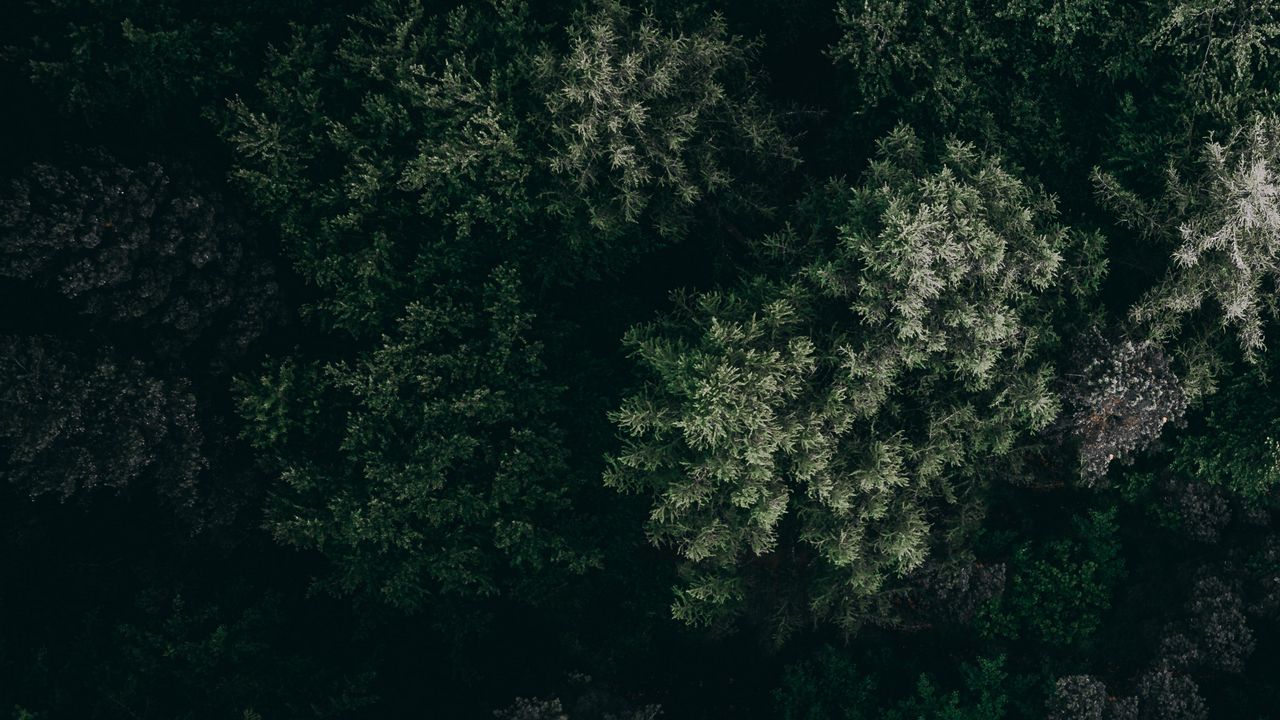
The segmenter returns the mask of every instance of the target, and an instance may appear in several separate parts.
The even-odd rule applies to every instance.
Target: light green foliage
[[[790,160],[793,150],[754,94],[747,69],[748,53],[740,39],[729,36],[723,18],[714,15],[705,28],[691,33],[671,32],[660,26],[651,14],[637,17],[615,0],[606,0],[601,8],[581,18],[570,30],[570,48],[563,57],[543,56],[540,69],[549,85],[547,98],[554,148],[551,164],[555,175],[565,181],[551,207],[582,227],[576,243],[599,242],[626,229],[627,224],[643,221],[666,239],[684,234],[695,211],[706,197],[725,196],[741,200],[748,189],[734,165],[758,165],[765,159]]]
[[[648,531],[654,543],[673,546],[687,562],[687,584],[679,588],[674,613],[688,622],[708,623],[740,610],[747,593],[778,565],[805,576],[800,608],[778,610],[780,630],[799,616],[835,620],[848,630],[859,625],[892,578],[912,571],[948,532],[948,506],[966,506],[973,484],[1021,433],[1044,427],[1057,413],[1046,367],[1036,361],[1038,296],[1054,286],[1062,250],[1072,237],[1053,223],[1054,204],[966,145],[950,143],[941,159],[929,163],[911,131],[900,129],[887,138],[863,185],[852,192],[834,246],[781,283],[760,280],[735,291],[685,297],[675,315],[631,331],[625,341],[648,374],[649,382],[613,415],[627,442],[605,478],[615,488],[654,495]]]
[[[1124,564],[1120,556],[1115,507],[1073,518],[1071,537],[1036,544],[1027,541],[1014,549],[1010,564],[1010,583],[1003,598],[988,606],[978,618],[983,634],[1013,638],[1028,637],[1056,646],[1079,646],[1088,642],[1100,626],[1103,614],[1110,608],[1113,589],[1124,573]]]
[[[1037,340],[1035,332],[1025,328],[1018,314],[1054,284],[1068,237],[1064,228],[1053,224],[1056,210],[1052,199],[1023,184],[992,159],[980,156],[972,146],[948,142],[938,169],[928,167],[915,135],[900,128],[882,141],[880,153],[856,197],[833,261],[815,263],[805,273],[824,295],[847,302],[868,330],[845,364],[853,376],[868,381],[867,405],[874,408],[900,371],[926,368],[954,375],[968,391],[987,388],[1001,362],[1020,363]],[[1037,408],[1037,422],[1051,420],[1053,409]]]
[[[1280,265],[1280,187],[1276,174],[1280,159],[1280,119],[1260,116],[1222,141],[1208,141],[1192,178],[1186,179],[1171,166],[1165,195],[1153,204],[1124,189],[1115,178],[1099,171],[1094,174],[1101,195],[1118,213],[1121,220],[1148,236],[1172,247],[1173,263],[1166,277],[1133,308],[1131,317],[1156,338],[1168,339],[1181,329],[1187,317],[1208,309],[1221,327],[1234,330],[1245,355],[1254,361],[1264,347],[1263,318],[1276,318],[1275,291]]]

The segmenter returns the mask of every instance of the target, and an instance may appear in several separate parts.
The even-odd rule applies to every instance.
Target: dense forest
[[[1280,717],[1280,91],[1280,0],[12,0],[0,20],[0,303],[0,719],[353,718],[924,720],[1255,720]]]

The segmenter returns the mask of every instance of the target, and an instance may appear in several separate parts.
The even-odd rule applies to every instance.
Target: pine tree
[[[709,205],[766,205],[767,200],[741,170],[783,165],[794,160],[790,143],[755,93],[748,64],[751,48],[728,33],[723,17],[716,15],[694,32],[668,31],[650,13],[637,17],[615,0],[608,0],[570,27],[570,47],[563,57],[544,55],[539,60],[554,147],[550,169],[561,182],[554,185],[551,208],[578,229],[571,242],[576,244],[605,242],[638,223],[665,240],[678,239],[687,233],[693,214]],[[626,233],[636,242],[646,242],[643,234]]]
[[[1211,325],[1234,330],[1241,349],[1254,362],[1264,347],[1263,320],[1277,316],[1273,295],[1280,261],[1280,193],[1274,172],[1280,160],[1280,121],[1273,117],[1258,117],[1223,140],[1211,139],[1205,146],[1192,178],[1185,180],[1174,164],[1170,166],[1165,195],[1152,203],[1123,188],[1115,177],[1095,171],[1095,178],[1101,197],[1114,208],[1121,220],[1140,233],[1172,248],[1172,263],[1165,278],[1132,309],[1132,317],[1154,340],[1172,339],[1189,317],[1202,317]]]
[[[56,338],[0,338],[0,397],[5,409],[0,416],[0,448],[5,456],[0,475],[33,497],[49,494],[60,499],[82,496],[99,487],[119,491],[139,485],[151,485],[180,510],[189,509],[196,503],[199,481],[207,463],[202,447],[204,440],[196,415],[196,404],[187,381],[179,378],[166,380],[153,376],[141,362],[121,357],[110,349],[79,349]]]
[[[340,351],[316,344],[270,362],[259,379],[240,385],[240,408],[263,466],[277,478],[267,525],[285,543],[322,550],[334,564],[329,585],[345,592],[365,592],[403,608],[418,608],[440,594],[486,595],[557,583],[558,573],[579,574],[598,560],[589,533],[571,514],[573,498],[590,482],[581,462],[569,462],[562,389],[575,379],[547,366],[543,347],[560,339],[556,317],[536,314],[538,292],[623,268],[657,236],[672,242],[689,233],[691,218],[714,208],[744,157],[786,151],[775,124],[753,94],[744,51],[719,20],[689,31],[668,29],[613,2],[593,4],[575,17],[564,41],[523,2],[480,3],[440,12],[421,3],[374,2],[348,24],[302,29],[272,57],[258,97],[237,100],[227,136],[237,153],[236,177],[278,225],[293,267],[316,292],[303,313]]]
[[[103,332],[125,334],[143,332],[151,351],[171,362],[182,357],[190,347],[203,341],[202,363],[224,364],[242,355],[252,342],[281,317],[273,269],[261,256],[233,207],[195,181],[188,171],[172,171],[153,161],[134,166],[123,164],[101,150],[84,152],[81,166],[64,168],[44,163],[33,164],[0,195],[0,275],[36,290],[49,290],[67,299],[78,312],[105,326]]]
[[[648,532],[653,543],[672,547],[685,560],[686,580],[677,590],[674,615],[691,623],[710,623],[734,615],[787,577],[795,597],[763,602],[780,632],[806,618],[832,619],[849,630],[876,614],[895,578],[913,571],[969,514],[965,511],[993,458],[1008,452],[1021,434],[1045,427],[1057,413],[1048,367],[1037,360],[1039,298],[1056,286],[1062,253],[1074,236],[1055,223],[1053,202],[965,144],[950,142],[940,158],[930,161],[912,131],[902,128],[887,137],[863,184],[850,192],[837,236],[786,280],[759,279],[740,289],[681,297],[676,314],[630,331],[625,342],[646,372],[648,381],[613,416],[626,439],[605,480],[612,487],[653,496]]]

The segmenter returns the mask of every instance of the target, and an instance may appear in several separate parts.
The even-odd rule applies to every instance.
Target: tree
[[[598,681],[590,675],[575,672],[569,673],[561,695],[546,699],[519,697],[503,708],[493,712],[493,716],[501,720],[656,720],[663,715],[662,705],[637,702],[636,698],[623,695],[607,683]]]
[[[971,622],[980,608],[1000,595],[1004,590],[1007,578],[1007,566],[1002,563],[985,563],[975,562],[963,565],[935,561],[927,561],[911,578],[918,589],[911,604],[927,622],[939,622],[959,624],[967,624]]]
[[[988,143],[1021,165],[1041,168],[1066,180],[1090,157],[1090,139],[1106,122],[1113,96],[1106,92],[1116,80],[1132,74],[1132,46],[1151,21],[1143,15],[1141,6],[1104,0],[1079,0],[1057,3],[974,0],[892,0],[885,2],[842,0],[835,5],[841,33],[829,52],[846,79],[850,106],[840,115],[860,128],[882,122],[906,122],[933,136],[954,133]]]
[[[1110,695],[1106,686],[1103,682],[1089,675],[1075,675],[1060,678],[1056,681],[1053,695],[1049,702],[1049,720],[1135,720],[1137,716],[1137,698],[1116,698]]]
[[[1254,637],[1245,617],[1242,599],[1239,594],[1220,578],[1209,576],[1199,579],[1195,584],[1185,609],[1187,616],[1183,621],[1170,624],[1161,642],[1162,655],[1173,668],[1185,671],[1240,672],[1244,669],[1245,660],[1255,647]]]
[[[848,630],[859,625],[891,579],[916,569],[945,535],[983,477],[981,466],[1007,452],[1021,434],[1047,426],[1058,410],[1048,385],[1052,370],[1035,359],[1040,337],[1037,304],[1056,284],[1063,251],[1074,237],[1055,223],[1052,201],[1005,172],[998,162],[954,141],[932,162],[912,131],[902,128],[887,137],[862,186],[851,191],[834,243],[782,281],[759,279],[737,290],[683,297],[676,314],[630,331],[625,342],[647,373],[646,384],[612,416],[624,435],[625,447],[613,460],[605,482],[619,490],[648,493],[655,499],[647,530],[654,544],[672,546],[686,562],[687,576],[672,611],[687,622],[704,623],[741,611],[752,586],[767,588],[775,567],[799,573],[805,591],[790,601],[801,616],[835,620]],[[779,628],[797,620],[783,616]]]
[[[786,666],[781,687],[773,693],[777,714],[786,720],[916,720],[995,720],[1006,716],[1008,675],[1003,656],[978,658],[976,663],[964,663],[960,669],[961,688],[949,691],[939,687],[939,679],[927,673],[920,674],[906,696],[894,697],[881,690],[882,682],[879,672],[861,672],[851,661],[828,646],[824,647],[809,659]]]
[[[26,30],[7,50],[13,61],[63,115],[90,126],[143,124],[161,132],[198,127],[199,113],[216,111],[225,97],[251,81],[261,67],[261,56],[268,42],[291,18],[304,9],[310,22],[341,11],[343,3],[313,3],[277,2],[254,7],[254,13],[245,13],[242,4],[220,0],[194,4],[173,0],[54,0],[16,5],[11,18]],[[184,134],[185,143],[204,134]]]
[[[1135,454],[1157,439],[1166,424],[1179,421],[1189,403],[1179,381],[1169,366],[1169,359],[1159,346],[1148,342],[1138,342],[1125,338],[1111,343],[1100,339],[1081,352],[1080,368],[1066,377],[1065,403],[1069,410],[1062,422],[1067,432],[1079,442],[1080,476],[1087,485],[1103,481],[1111,461],[1132,462]]]
[[[564,713],[561,701],[555,698],[547,700],[536,698],[529,698],[517,697],[511,705],[503,709],[494,711],[494,717],[500,720],[569,720],[569,716]]]
[[[794,161],[791,145],[755,93],[748,68],[749,52],[740,39],[729,36],[723,18],[716,14],[699,32],[670,33],[649,13],[634,21],[631,11],[614,0],[609,0],[570,27],[570,47],[563,57],[542,55],[539,68],[545,83],[553,149],[550,168],[561,181],[550,207],[578,229],[572,244],[606,242],[623,231],[644,243],[644,236],[628,231],[638,223],[665,239],[678,239],[688,231],[691,215],[719,197],[719,204],[740,207],[767,202],[748,176],[736,171],[742,166],[754,169]]]
[[[280,598],[270,593],[247,602],[231,593],[219,602],[190,598],[178,590],[149,588],[137,594],[135,620],[112,627],[108,642],[116,644],[120,659],[106,665],[91,680],[104,701],[109,699],[132,716],[196,718],[206,713],[253,716],[249,713],[303,715],[320,718],[342,717],[373,704],[372,672],[342,673],[298,652],[284,631],[288,626]]]
[[[297,271],[325,292],[312,309],[335,329],[355,333],[378,327],[399,309],[378,304],[443,276],[488,273],[497,258],[518,261],[520,273],[542,284],[563,284],[597,273],[617,272],[658,237],[670,242],[686,237],[696,214],[741,215],[750,178],[735,170],[788,161],[792,149],[755,93],[740,40],[729,36],[718,19],[690,31],[671,31],[610,1],[594,6],[570,23],[567,52],[555,54],[548,29],[522,2],[483,4],[434,16],[414,2],[402,9],[377,1],[349,28],[320,28],[298,33],[287,47],[274,54],[256,101],[234,101],[235,122],[226,133],[238,155],[235,175],[278,223]]]
[[[1121,221],[1152,239],[1173,247],[1172,264],[1165,278],[1133,307],[1131,316],[1151,338],[1164,342],[1181,329],[1188,316],[1202,318],[1225,329],[1234,329],[1244,355],[1255,363],[1264,346],[1263,318],[1276,316],[1274,293],[1280,247],[1280,194],[1274,174],[1280,159],[1280,121],[1273,117],[1258,117],[1223,141],[1212,139],[1205,145],[1194,176],[1186,181],[1171,164],[1164,196],[1152,203],[1124,189],[1115,177],[1095,170],[1095,180],[1102,198],[1116,210]]]
[[[1111,76],[1116,82],[1114,95],[1105,100],[1113,106],[1103,124],[1106,128],[1099,162],[1131,187],[1139,187],[1145,192],[1159,193],[1160,176],[1150,169],[1176,157],[1179,166],[1196,158],[1204,135],[1226,136],[1256,114],[1274,114],[1277,110],[1271,86],[1272,67],[1276,56],[1274,40],[1279,7],[1273,1],[1243,2],[1236,0],[1163,0],[1133,6],[1120,35],[1125,41],[1118,56],[1125,59]]]
[[[1139,702],[1138,720],[1204,720],[1207,716],[1203,698],[1200,697],[1195,681],[1184,675],[1177,674],[1166,668],[1156,668],[1142,675],[1137,682],[1136,695]]]
[[[1280,485],[1280,405],[1266,383],[1276,365],[1274,353],[1260,359],[1261,367],[1245,369],[1234,368],[1218,380],[1216,393],[1203,401],[1200,413],[1203,425],[1199,432],[1182,436],[1174,442],[1171,468],[1181,476],[1194,482],[1207,484],[1253,503],[1261,502]]]
[[[1188,537],[1201,542],[1212,543],[1218,541],[1222,532],[1231,521],[1233,513],[1227,497],[1222,490],[1199,480],[1182,477],[1166,479],[1161,488],[1163,496],[1158,502],[1157,508],[1168,512],[1166,518]]]
[[[301,29],[273,56],[257,97],[234,101],[235,122],[226,133],[237,154],[236,177],[279,227],[286,252],[314,293],[303,313],[328,343],[319,342],[270,361],[260,379],[239,385],[239,406],[263,466],[277,478],[267,523],[279,540],[326,553],[334,565],[330,587],[373,595],[408,610],[442,594],[534,596],[512,588],[548,587],[597,563],[589,525],[572,519],[572,502],[591,482],[596,446],[571,463],[561,388],[579,379],[547,362],[544,348],[577,330],[543,295],[626,265],[653,236],[673,241],[689,232],[689,217],[711,211],[742,158],[776,151],[777,127],[752,94],[743,50],[718,21],[690,31],[671,31],[614,3],[593,5],[570,23],[566,49],[532,7],[520,2],[485,3],[439,12],[420,3],[374,2],[348,24]],[[607,136],[607,158],[593,149]]]
[[[958,691],[946,693],[939,691],[935,682],[926,675],[922,675],[917,682],[915,695],[898,703],[881,716],[886,720],[913,720],[917,718],[927,718],[931,720],[997,720],[1005,716],[1008,699],[1006,690],[1008,675],[1004,668],[1005,660],[1002,655],[990,658],[978,658],[976,663],[963,665],[964,694]]]
[[[215,193],[202,189],[186,171],[172,172],[155,161],[133,166],[121,163],[102,151],[89,151],[79,167],[66,168],[36,162],[0,196],[0,275],[23,283],[28,288],[49,290],[67,299],[78,312],[125,334],[142,331],[154,352],[172,361],[201,339],[207,344],[197,352],[222,364],[238,356],[281,315],[272,268],[257,253],[236,213]]]
[[[1170,55],[1178,72],[1177,88],[1191,107],[1183,110],[1189,116],[1201,115],[1219,123],[1231,125],[1255,112],[1275,112],[1275,98],[1270,86],[1270,68],[1280,57],[1275,40],[1280,31],[1280,5],[1272,1],[1250,2],[1239,0],[1176,0],[1155,5],[1163,14],[1158,25],[1144,41]]]
[[[1114,589],[1125,573],[1125,564],[1120,552],[1115,507],[1073,518],[1070,536],[1038,543],[1025,542],[1014,548],[1009,563],[1009,580],[1003,596],[996,602],[983,608],[979,621],[979,631],[987,636],[1030,637],[1049,646],[1080,647],[1087,645],[1101,626],[1104,614],[1112,607]]]
[[[784,670],[780,686],[774,690],[773,699],[777,714],[783,720],[867,720],[876,717],[874,706],[880,679],[873,673],[862,672],[847,658],[830,646],[825,646],[805,660],[788,665]]]
[[[191,509],[197,499],[197,483],[208,462],[202,451],[203,437],[196,415],[195,401],[185,380],[162,380],[152,376],[141,362],[119,357],[109,348],[86,351],[49,337],[0,338],[0,397],[5,409],[0,415],[0,446],[6,455],[0,473],[32,497],[48,494],[63,500],[102,487],[119,491],[139,484],[151,485],[180,509]]]
[[[246,436],[278,483],[267,509],[267,525],[278,539],[296,546],[323,549],[335,568],[328,585],[342,591],[367,593],[399,608],[416,609],[438,594],[489,596],[517,584],[553,583],[552,569],[582,570],[594,562],[591,547],[582,548],[566,517],[573,480],[552,411],[559,390],[545,379],[537,343],[527,337],[531,316],[521,307],[514,273],[500,269],[489,279],[477,307],[431,297],[409,304],[397,329],[372,351],[350,360],[325,363],[294,358],[269,366],[259,380],[241,383],[239,395]]]

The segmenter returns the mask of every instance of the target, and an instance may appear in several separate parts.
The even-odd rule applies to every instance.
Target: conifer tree
[[[1264,347],[1263,321],[1276,317],[1274,294],[1280,259],[1280,188],[1275,177],[1280,159],[1280,120],[1260,115],[1225,138],[1207,141],[1193,175],[1186,179],[1173,162],[1170,166],[1165,194],[1153,203],[1125,189],[1116,178],[1100,171],[1094,174],[1101,195],[1117,212],[1122,222],[1171,249],[1172,263],[1165,278],[1132,309],[1132,318],[1155,340],[1169,339],[1182,328],[1188,317],[1205,319],[1208,325],[1233,330],[1246,357],[1255,361]]]
[[[273,268],[263,258],[233,207],[192,179],[189,171],[171,170],[154,161],[132,166],[118,161],[102,150],[84,152],[78,168],[35,163],[0,193],[0,275],[36,290],[51,290],[109,333],[144,332],[149,349],[166,360],[179,360],[192,345],[203,342],[200,363],[223,364],[243,354],[250,344],[281,316]]]
[[[182,510],[195,504],[198,479],[208,463],[202,451],[203,435],[196,417],[195,401],[186,380],[163,380],[152,376],[141,362],[120,357],[109,348],[83,351],[51,337],[22,338],[0,338],[0,400],[5,408],[0,417],[0,449],[5,456],[0,475],[33,497],[49,494],[63,500],[99,488],[123,489],[149,483]]]
[[[1171,370],[1169,359],[1159,346],[1149,342],[1136,342],[1127,338],[1111,342],[1101,341],[1086,344],[1081,355],[1081,367],[1067,375],[1064,396],[1070,412],[1063,419],[1067,432],[1079,442],[1080,478],[1087,484],[1099,483],[1105,476],[1111,462],[1132,462],[1134,455],[1156,439],[1166,424],[1178,422],[1186,409],[1187,399],[1179,380]]]
[[[693,217],[731,211],[737,168],[790,152],[773,120],[754,94],[745,50],[717,18],[692,29],[669,29],[614,2],[593,3],[574,16],[564,39],[523,1],[461,5],[443,13],[422,3],[374,2],[348,25],[303,29],[273,56],[258,97],[236,100],[228,138],[237,151],[236,177],[277,223],[295,270],[316,290],[304,313],[324,335],[343,343],[337,354],[317,345],[271,361],[259,379],[240,385],[240,409],[262,463],[278,480],[267,523],[282,542],[322,550],[335,564],[331,586],[347,592],[368,592],[399,607],[418,608],[438,594],[494,594],[525,584],[555,585],[557,572],[579,573],[597,561],[588,532],[570,516],[572,498],[591,482],[581,463],[570,465],[561,388],[573,380],[546,366],[543,347],[558,340],[555,319],[530,312],[537,292],[624,268],[641,250],[688,235]],[[327,452],[313,452],[319,437]]]
[[[661,26],[651,13],[639,16],[614,0],[584,15],[569,29],[570,47],[563,57],[547,54],[539,58],[554,148],[550,166],[559,181],[551,207],[578,228],[572,243],[602,242],[638,225],[666,240],[677,239],[687,232],[693,214],[709,205],[768,204],[751,176],[739,171],[794,161],[790,144],[756,94],[748,65],[750,48],[728,33],[724,19],[716,14],[697,32],[673,32]],[[634,242],[645,242],[644,233],[631,233]]]
[[[676,314],[630,331],[625,342],[646,372],[647,383],[613,415],[626,440],[605,479],[608,485],[654,497],[648,530],[652,542],[673,548],[687,563],[673,613],[689,623],[709,623],[740,612],[754,594],[767,594],[772,577],[795,572],[799,595],[766,608],[781,630],[804,618],[832,619],[848,630],[866,620],[897,578],[919,567],[933,548],[964,524],[975,489],[990,479],[984,471],[1022,435],[1046,426],[1057,415],[1056,401],[1048,386],[1052,369],[1035,357],[1040,340],[1038,301],[1058,284],[1062,255],[1074,236],[1056,223],[1053,202],[965,144],[952,142],[933,160],[912,132],[902,127],[886,138],[864,182],[849,193],[837,236],[826,240],[830,248],[783,281],[758,280],[739,289],[682,297]]]

